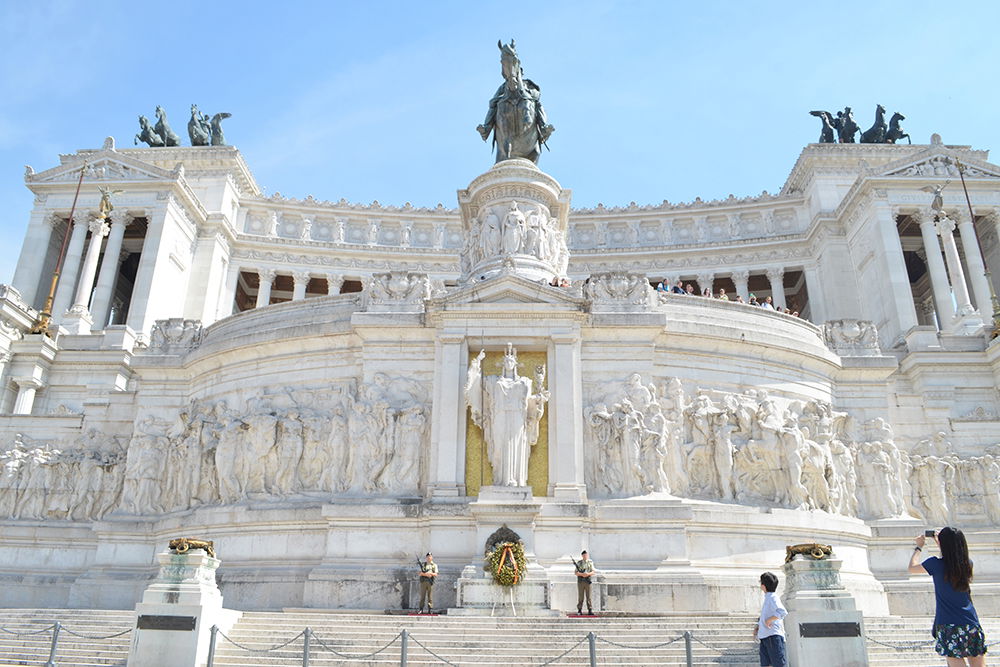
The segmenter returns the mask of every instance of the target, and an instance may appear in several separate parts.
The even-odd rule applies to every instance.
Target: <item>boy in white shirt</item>
[[[759,621],[755,631],[755,636],[760,642],[759,649],[760,663],[761,667],[788,667],[785,643],[785,633],[783,625],[783,618],[788,614],[780,599],[775,592],[778,584],[777,576],[770,572],[764,572],[760,577],[760,586],[764,596]]]

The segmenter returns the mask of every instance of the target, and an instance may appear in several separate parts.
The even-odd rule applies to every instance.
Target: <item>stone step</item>
[[[43,666],[50,656],[52,631],[25,636],[21,633],[36,633],[58,621],[64,626],[60,632],[55,661],[60,667],[104,667],[125,665],[131,641],[131,633],[110,639],[91,639],[91,637],[104,637],[133,627],[135,615],[132,610],[63,610],[41,609],[0,609],[0,627],[8,631],[0,631],[0,666],[17,665]],[[73,632],[87,637],[76,637]],[[9,632],[21,634],[17,637]]]

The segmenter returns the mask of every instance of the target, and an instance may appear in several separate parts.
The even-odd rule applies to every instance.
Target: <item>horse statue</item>
[[[819,143],[836,143],[834,132],[840,128],[840,117],[834,118],[829,112],[820,110],[815,111],[810,111],[810,114],[820,118],[822,122],[822,128]]]
[[[206,146],[210,144],[211,130],[210,126],[207,120],[207,115],[199,113],[197,105],[191,104],[191,117],[187,126],[189,136],[192,146]]]
[[[860,143],[884,143],[887,129],[887,126],[884,119],[885,109],[880,103],[876,106],[875,119],[872,127],[861,134]]]
[[[136,145],[141,141],[145,143],[150,147],[163,147],[164,143],[162,138],[150,125],[148,118],[143,115],[139,115],[140,132],[134,138],[134,145]]]
[[[851,107],[845,107],[845,111],[837,113],[837,118],[840,126],[838,132],[840,143],[855,143],[854,135],[858,132],[859,128],[854,119]]]
[[[226,146],[223,130],[221,124],[224,119],[232,117],[230,113],[222,112],[224,113],[218,113],[213,116],[210,123],[211,145],[214,146]]]
[[[885,138],[885,143],[893,144],[905,137],[909,145],[911,142],[910,135],[904,132],[900,125],[900,121],[905,120],[905,116],[898,112],[895,112],[890,119],[887,132]]]
[[[501,68],[504,81],[490,101],[485,121],[476,128],[485,142],[493,132],[493,143],[496,147],[496,162],[514,158],[526,158],[537,164],[541,149],[555,128],[548,123],[540,101],[540,87],[529,79],[525,80],[513,39],[508,46],[498,40],[498,47],[501,52]]]
[[[180,139],[172,130],[167,122],[166,113],[164,109],[158,105],[155,110],[157,122],[154,128],[155,132],[163,139],[164,145],[169,147],[174,146],[180,146]]]

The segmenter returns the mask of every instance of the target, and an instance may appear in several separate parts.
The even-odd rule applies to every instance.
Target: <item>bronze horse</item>
[[[876,108],[874,125],[871,128],[861,134],[860,143],[884,143],[887,129],[887,126],[884,119],[885,109],[880,103]]]
[[[899,140],[905,137],[907,140],[908,144],[911,144],[910,135],[904,132],[900,125],[900,121],[905,120],[905,116],[898,112],[895,112],[889,122],[888,132],[886,133],[885,142],[890,144],[894,144]]]

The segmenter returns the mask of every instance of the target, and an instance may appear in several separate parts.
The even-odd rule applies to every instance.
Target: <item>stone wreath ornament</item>
[[[486,568],[495,583],[504,587],[513,587],[521,581],[527,565],[523,544],[519,542],[499,542],[494,545],[491,551],[487,552],[486,559]]]

